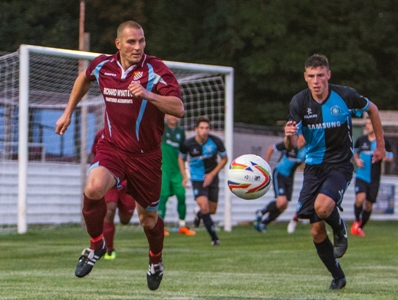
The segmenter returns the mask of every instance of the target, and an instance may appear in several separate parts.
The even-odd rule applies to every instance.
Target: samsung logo
[[[336,122],[330,122],[315,124],[308,124],[307,128],[308,127],[310,129],[321,129],[334,128],[342,126],[340,125],[342,124],[338,121]]]
[[[171,141],[172,140],[166,140],[166,144],[167,144],[173,147],[178,148],[179,147],[179,143]]]

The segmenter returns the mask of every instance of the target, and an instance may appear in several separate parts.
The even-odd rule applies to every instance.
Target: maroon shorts
[[[90,169],[99,165],[105,167],[114,175],[117,180],[118,187],[120,187],[120,183],[127,179],[127,193],[131,195],[139,205],[149,211],[157,210],[159,203],[161,184],[161,178],[162,174],[161,169],[161,150],[160,148],[148,153],[143,153],[133,154],[120,151],[105,143],[99,143],[97,146],[97,152]]]
[[[125,215],[132,215],[134,212],[136,205],[135,201],[131,195],[127,194],[127,183],[128,182],[124,181],[121,184],[121,188],[117,188],[117,187],[111,189],[106,193],[104,197],[106,202],[116,202],[119,212]]]

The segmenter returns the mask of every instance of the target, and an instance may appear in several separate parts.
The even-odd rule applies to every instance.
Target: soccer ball
[[[267,193],[271,186],[272,180],[272,170],[267,162],[259,156],[251,154],[246,154],[236,158],[230,165],[227,175],[228,186],[232,193],[233,193],[240,198],[247,200],[253,200],[258,198]]]

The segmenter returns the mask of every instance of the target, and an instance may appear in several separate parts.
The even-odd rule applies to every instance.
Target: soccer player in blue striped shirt
[[[354,162],[357,167],[356,173],[355,186],[356,201],[354,205],[355,221],[351,228],[351,234],[363,237],[365,236],[363,228],[368,221],[372,212],[372,208],[377,199],[380,184],[381,170],[381,160],[374,163],[372,163],[373,152],[376,147],[376,136],[370,119],[366,118],[365,128],[366,134],[359,137],[356,141],[354,147]],[[393,159],[393,154],[390,143],[385,138],[386,157],[383,161],[391,162]]]
[[[372,161],[376,162],[386,157],[386,153],[383,132],[377,106],[352,88],[328,83],[331,76],[328,60],[324,55],[314,54],[305,61],[304,79],[307,83],[308,87],[297,94],[293,97],[289,106],[288,121],[285,127],[285,144],[287,149],[293,149],[297,144],[298,135],[302,134],[306,142],[307,152],[305,163],[303,185],[298,202],[297,213],[299,218],[310,220],[312,237],[319,257],[333,277],[329,289],[338,290],[346,287],[346,280],[345,275],[337,259],[344,255],[348,247],[347,231],[345,221],[341,218],[338,210],[341,206],[344,194],[352,178],[353,170],[353,165],[351,161],[353,154],[352,129],[352,113],[361,114],[366,111],[370,118],[375,132],[376,146],[373,155]],[[333,245],[327,236],[326,223],[333,229],[334,243]]]

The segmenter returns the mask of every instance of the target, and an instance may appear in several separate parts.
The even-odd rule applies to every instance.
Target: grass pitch
[[[148,248],[146,239],[141,227],[137,225],[117,226],[115,242],[117,257],[113,262],[100,259],[89,276],[81,279],[74,276],[75,266],[82,249],[88,246],[88,236],[85,230],[77,226],[63,226],[51,229],[30,229],[27,234],[21,235],[10,233],[0,235],[0,299],[68,299],[198,299],[219,300],[258,299],[398,299],[398,237],[397,222],[371,221],[365,229],[366,238],[350,236],[348,250],[345,256],[339,260],[346,274],[348,287],[341,291],[328,291],[331,277],[318,257],[310,235],[309,225],[299,224],[294,234],[287,234],[286,223],[271,224],[266,233],[258,233],[250,226],[235,226],[232,232],[219,231],[221,246],[211,247],[209,236],[203,227],[199,228],[196,236],[183,236],[171,231],[165,242],[163,258],[165,266],[165,272],[161,286],[157,291],[151,291],[147,288],[146,277],[148,258]]]

